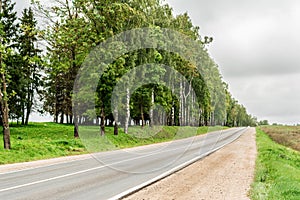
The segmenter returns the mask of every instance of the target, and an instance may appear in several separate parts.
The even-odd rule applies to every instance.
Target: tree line
[[[74,124],[74,137],[78,137],[78,124],[100,124],[100,134],[104,136],[106,124],[116,127],[114,133],[118,135],[118,126],[122,125],[126,134],[131,121],[140,126],[159,124],[173,126],[200,126],[207,125],[248,126],[256,125],[256,119],[247,113],[246,108],[235,100],[230,93],[227,85],[223,81],[217,65],[207,51],[207,45],[214,40],[210,37],[202,37],[199,33],[199,27],[193,25],[187,13],[175,16],[170,6],[161,0],[69,0],[63,1],[53,0],[51,5],[45,5],[37,0],[33,0],[31,7],[23,10],[22,15],[18,20],[14,4],[9,0],[0,0],[0,74],[1,88],[0,86],[1,120],[3,125],[4,147],[10,149],[9,132],[9,119],[24,125],[28,124],[30,114],[34,111],[47,112],[52,115],[56,123],[65,123]],[[96,94],[85,94],[80,97],[85,98],[94,95],[95,111],[96,115],[90,114],[92,110],[86,109],[74,114],[73,90],[75,79],[85,59],[92,49],[113,36],[128,30],[149,27],[154,30],[153,34],[161,34],[162,29],[170,29],[186,35],[196,43],[200,49],[197,63],[191,63],[184,59],[180,55],[155,48],[141,49],[127,53],[118,58],[107,67],[98,81]],[[147,67],[140,72],[135,69],[148,63],[171,66],[182,75],[172,81],[173,85],[177,87],[178,95],[174,94],[171,89],[159,84],[151,84],[143,85],[134,91],[130,91],[131,86],[127,85],[126,76],[129,72],[141,77],[147,77],[153,82],[158,77],[152,75],[164,76],[168,78],[164,69]],[[124,82],[123,94],[126,98],[122,105],[111,105],[112,92],[120,80]],[[206,81],[196,68],[202,64],[210,75],[210,79]],[[125,112],[121,114],[116,108],[123,105]],[[37,107],[37,99],[43,103],[42,107]],[[38,28],[37,17],[42,25]],[[200,111],[197,115],[196,106]]]

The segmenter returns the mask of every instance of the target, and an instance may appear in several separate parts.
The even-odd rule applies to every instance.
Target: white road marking
[[[180,170],[190,165],[203,158],[216,151],[233,142],[237,140],[248,128],[241,130],[240,134],[237,136],[231,141],[230,141],[227,143],[208,152],[204,154],[202,154],[193,159],[186,162],[176,167],[152,179],[134,187],[127,190],[121,193],[110,198],[108,199],[111,200],[117,200],[129,195],[135,192],[152,184],[153,183],[158,181]]]
[[[189,165],[219,149],[236,140],[242,133],[241,133],[232,141],[221,146],[213,150],[199,156],[176,167],[152,179],[139,185],[121,193],[120,194],[113,197],[110,199],[118,199],[121,197],[131,193],[150,184],[167,176]],[[112,163],[108,165],[104,165],[72,173],[67,174],[46,179],[41,180],[19,185],[10,187],[8,188],[0,189],[0,192],[3,192],[20,188],[33,185],[42,183],[50,181],[68,177],[92,171],[111,166],[117,164],[134,160],[151,156],[162,152],[157,152],[153,153],[142,156],[133,158]],[[178,147],[180,148],[171,149],[164,151],[163,152],[173,151],[176,150],[184,148],[189,148],[187,147]],[[190,143],[193,144],[194,140]]]
[[[137,157],[128,159],[109,164],[110,165],[104,165],[97,167],[84,170],[76,172],[63,175],[50,178],[37,181],[32,182],[7,188],[1,189],[0,188],[0,192],[4,192],[7,191],[24,187],[33,185],[50,181],[63,178],[88,172],[111,166],[125,162],[126,162],[143,158],[166,152],[172,151],[184,148],[188,148],[186,147],[178,147],[180,148],[175,148],[160,152],[154,152],[156,153],[149,154],[142,156]]]

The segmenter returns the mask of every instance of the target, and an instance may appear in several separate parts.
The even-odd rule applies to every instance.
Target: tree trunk
[[[214,115],[214,111],[212,111],[211,114],[211,120],[210,124],[211,126],[215,126],[215,120]]]
[[[29,112],[27,108],[26,114],[25,123],[25,125],[28,125],[29,121],[30,114],[30,110]]]
[[[182,78],[180,81],[180,93],[179,102],[180,100],[179,105],[179,125],[182,126],[183,126],[183,103],[184,99],[183,90]]]
[[[32,100],[33,102],[33,93],[32,95],[33,90],[30,85],[29,87],[28,85],[27,90],[28,90],[27,93],[27,101],[26,110],[25,125],[28,125],[30,115],[33,103]]]
[[[144,108],[142,103],[140,109],[141,113],[142,127],[143,129],[144,125]]]
[[[78,123],[78,117],[76,113],[74,113],[74,138],[79,138]]]
[[[25,109],[23,104],[22,109],[22,119],[21,124],[24,125],[25,125]]]
[[[74,125],[74,138],[79,138],[78,124],[78,122],[75,122]]]
[[[199,126],[203,126],[202,119],[202,111],[200,112],[199,121]]]
[[[9,126],[8,119],[3,119],[3,131],[4,147],[6,149],[11,149],[10,136],[10,130]]]
[[[73,116],[71,115],[69,115],[69,123],[72,124],[73,122]]]
[[[152,88],[151,95],[151,106],[149,114],[150,120],[150,126],[153,126],[154,124],[153,112],[154,102],[154,97],[155,99],[154,94],[154,88]]]
[[[183,111],[182,111],[184,114],[183,120],[184,126],[190,125],[189,124],[189,120],[190,122],[189,115],[189,105],[188,98],[190,95],[192,88],[192,79],[189,83],[188,88],[188,92],[186,92],[187,86],[185,81],[183,85],[182,83],[183,87],[183,90],[182,88],[183,92],[182,92],[183,94]]]
[[[10,136],[9,120],[9,116],[8,114],[9,112],[7,94],[6,88],[7,88],[6,82],[6,78],[4,72],[5,70],[3,69],[2,62],[2,54],[0,51],[0,68],[2,72],[1,74],[2,88],[0,88],[0,94],[1,112],[2,116],[3,134],[4,148],[7,149],[11,149]],[[2,14],[2,1],[0,1],[0,14]],[[2,45],[2,38],[0,38],[0,45]]]
[[[64,112],[61,113],[60,124],[63,124],[64,122]]]
[[[103,136],[105,135],[105,125],[106,121],[104,112],[104,108],[101,108],[101,116],[100,131],[100,135]]]
[[[175,110],[174,106],[172,106],[171,113],[171,126],[174,126],[175,122]]]
[[[0,89],[1,113],[2,111],[3,134],[4,147],[6,149],[11,149],[10,136],[9,117],[9,112],[7,98],[6,83],[6,79],[4,74],[2,72],[1,77],[3,93]],[[0,67],[2,64],[2,57],[0,53]]]
[[[78,126],[79,120],[78,115],[76,110],[75,108],[73,112],[74,116],[73,115],[74,122],[73,120],[74,128],[74,138],[79,138],[79,131]]]
[[[124,126],[124,130],[125,134],[128,134],[128,129],[130,117],[130,93],[129,88],[126,88],[126,103],[125,105],[126,113]]]
[[[100,123],[99,117],[97,115],[96,120],[96,125],[99,125]]]
[[[114,127],[114,135],[118,135],[118,123],[115,122]]]
[[[114,135],[118,135],[118,112],[117,107],[115,107],[114,112],[114,123],[115,121],[114,128]]]

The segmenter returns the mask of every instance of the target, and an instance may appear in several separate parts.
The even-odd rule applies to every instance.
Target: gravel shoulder
[[[178,199],[187,200],[185,199],[214,200],[243,200],[249,199],[248,192],[254,177],[255,162],[257,153],[255,137],[256,132],[254,128],[250,128],[247,132],[242,135],[239,139],[216,152],[174,174],[139,191],[125,198],[127,200],[133,200]]]

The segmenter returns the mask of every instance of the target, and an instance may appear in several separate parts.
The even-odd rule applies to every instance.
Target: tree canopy
[[[101,128],[101,135],[105,134],[105,125],[115,125],[115,134],[118,135],[118,127],[122,126],[127,134],[129,125],[133,123],[141,126],[158,124],[173,126],[193,126],[214,125],[241,126],[256,125],[256,119],[247,113],[246,108],[235,100],[230,93],[226,84],[222,79],[218,66],[207,51],[207,44],[213,42],[213,38],[199,35],[199,27],[193,25],[187,13],[175,16],[170,6],[161,0],[68,0],[64,1],[54,0],[51,5],[44,6],[39,0],[32,0],[32,8],[24,9],[21,19],[17,19],[13,3],[9,0],[1,0],[0,25],[0,34],[1,94],[1,119],[5,129],[9,130],[8,118],[15,120],[23,124],[28,124],[29,117],[33,110],[50,113],[56,123],[74,123],[74,136],[78,138],[78,124],[98,124]],[[122,42],[113,44],[114,50],[126,52],[107,65],[99,79],[92,80],[98,82],[95,93],[83,94],[78,97],[74,96],[74,89],[75,81],[87,56],[94,48],[113,37],[128,31],[143,28],[151,29],[151,38],[167,38],[166,42],[153,45],[149,48],[131,50]],[[188,47],[175,46],[181,41],[163,30],[170,30],[182,34],[195,44]],[[94,101],[95,107],[76,111],[74,107],[77,101],[76,97],[80,101]],[[180,48],[189,59],[171,51],[167,51],[162,46],[171,46]],[[151,43],[157,41],[133,37],[134,41],[127,40],[132,43],[143,44]],[[133,90],[137,83],[133,81],[131,77],[138,77],[143,84]],[[172,82],[168,87],[158,83],[161,78]],[[43,103],[43,107],[35,110],[37,98]],[[121,102],[112,102],[111,98],[116,96],[125,100]],[[162,66],[171,66],[178,74],[170,72]],[[123,86],[117,93],[113,91],[121,82]],[[43,24],[37,27],[37,15]],[[45,47],[39,48],[40,40]],[[202,74],[209,74],[208,78]],[[122,112],[116,108],[123,108]]]

